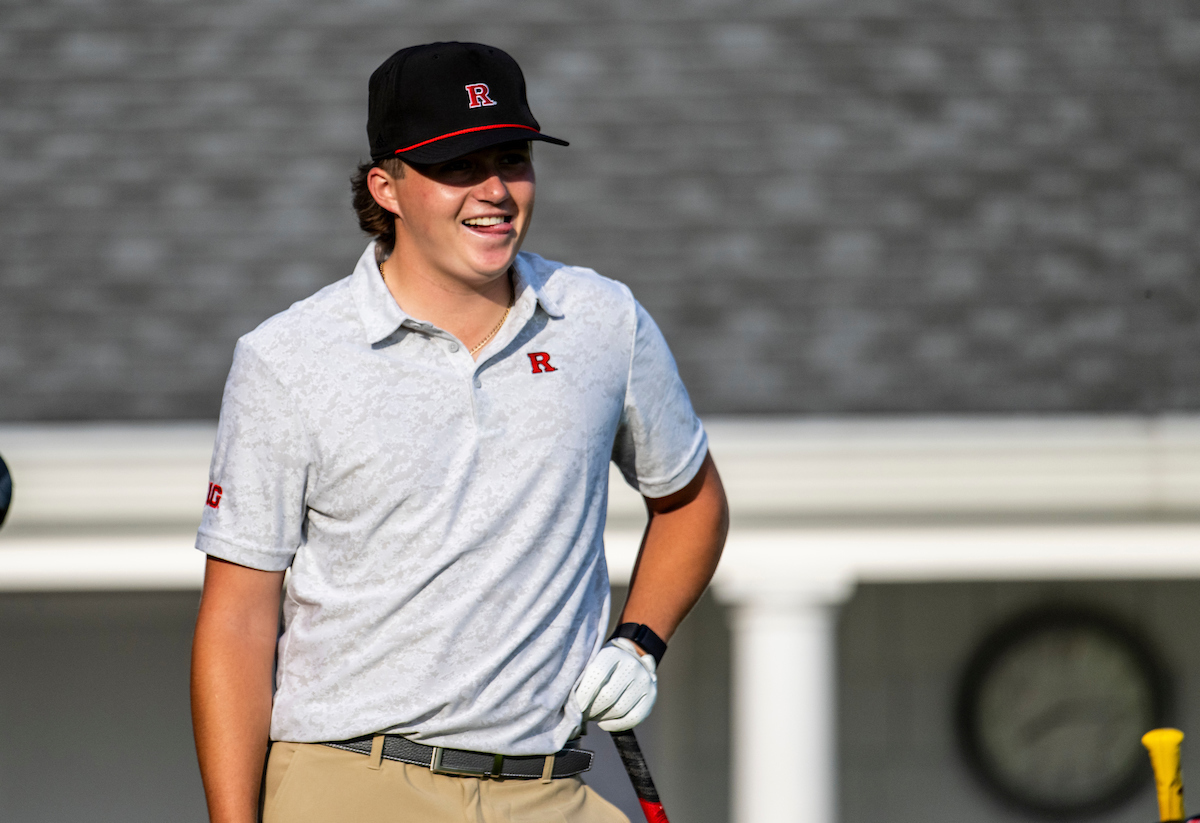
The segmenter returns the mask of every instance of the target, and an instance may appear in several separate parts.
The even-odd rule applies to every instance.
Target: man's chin
[[[502,258],[498,257],[483,261],[477,261],[470,267],[477,277],[489,281],[504,275],[511,267],[516,255],[515,251],[510,255],[506,255]]]

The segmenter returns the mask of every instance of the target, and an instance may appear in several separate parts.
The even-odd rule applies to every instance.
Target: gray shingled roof
[[[478,39],[510,49],[526,69],[534,111],[549,132],[573,140],[570,148],[539,147],[539,214],[526,248],[593,267],[630,284],[664,328],[701,412],[1155,411],[1200,408],[1196,211],[1200,152],[1200,16],[1188,3],[868,0],[853,2],[559,2],[407,4],[358,0],[79,3],[66,0],[12,0],[0,10],[0,420],[214,417],[235,337],[291,302],[348,273],[363,243],[348,208],[346,178],[365,151],[365,77],[394,48],[431,39]]]

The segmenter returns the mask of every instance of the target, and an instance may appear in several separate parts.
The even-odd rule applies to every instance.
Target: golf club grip
[[[647,823],[669,823],[650,774],[648,766],[633,731],[611,732],[613,741],[630,779],[640,804]]]

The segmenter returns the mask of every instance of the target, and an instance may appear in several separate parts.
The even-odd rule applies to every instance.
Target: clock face
[[[959,708],[959,731],[968,759],[991,789],[1025,809],[1061,817],[1098,811],[1122,802],[1149,782],[1150,772],[1140,738],[1144,732],[1161,724],[1163,705],[1162,679],[1145,646],[1126,630],[1102,616],[1080,611],[1055,610],[1030,613],[1003,627],[980,647],[964,678]]]

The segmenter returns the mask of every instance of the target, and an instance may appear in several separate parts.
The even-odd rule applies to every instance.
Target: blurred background
[[[1200,9],[1181,0],[841,0],[675,0],[609,3],[355,0],[9,0],[0,10],[0,450],[14,471],[14,505],[0,545],[0,818],[25,821],[203,821],[205,813],[187,717],[187,660],[203,558],[189,547],[204,499],[208,454],[234,341],[268,316],[349,273],[365,243],[349,207],[348,177],[365,156],[366,77],[396,48],[437,39],[479,40],[505,48],[522,64],[540,124],[572,147],[536,146],[540,202],[526,248],[625,281],[663,327],[731,492],[734,526],[722,571],[665,658],[659,708],[640,732],[671,817],[687,821],[1148,821],[1155,813],[1149,769],[1135,738],[1152,723],[1171,722],[1192,735],[1200,704],[1200,254],[1195,227],[1200,174]],[[615,599],[623,596],[642,518],[639,500],[615,480],[607,539]],[[637,820],[636,804],[604,735],[591,734],[603,761],[590,781]]]

